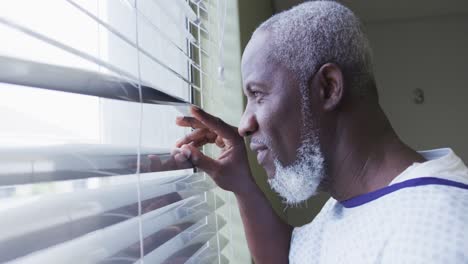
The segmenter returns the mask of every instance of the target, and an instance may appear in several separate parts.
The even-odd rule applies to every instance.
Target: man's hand
[[[219,187],[233,192],[237,194],[242,194],[255,186],[248,162],[244,140],[238,133],[237,128],[227,124],[220,119],[209,114],[198,108],[192,107],[191,110],[193,117],[178,117],[175,124],[196,129],[181,139],[177,141],[176,146],[180,149],[182,154],[196,166],[210,175]],[[217,159],[213,159],[203,154],[198,148],[209,143],[214,143],[222,149],[222,153]],[[183,159],[179,156],[179,160]]]
[[[220,119],[212,116],[197,108],[191,108],[193,117],[183,117],[177,118],[176,122],[179,126],[190,127],[196,129],[176,143],[179,153],[174,156],[176,162],[189,161],[195,166],[207,172],[220,187],[233,192],[236,196],[250,251],[256,263],[288,263],[288,258],[292,227],[282,221],[275,213],[266,197],[254,182],[248,162],[245,144],[243,139],[238,133],[237,128],[227,124]],[[221,154],[216,160],[206,156],[197,148],[209,143],[214,143],[223,150]]]

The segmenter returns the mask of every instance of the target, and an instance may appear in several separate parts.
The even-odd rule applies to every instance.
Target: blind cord
[[[225,81],[225,73],[224,52],[224,44],[225,26],[225,22],[227,14],[227,5],[228,1],[224,0],[224,6],[223,4],[224,9],[222,17],[218,23],[218,32],[220,35],[219,43],[218,48],[219,58],[218,75],[218,79],[223,82]],[[218,14],[220,14],[220,4],[221,0],[218,0]]]
[[[136,32],[135,30],[136,35],[137,67],[138,79],[138,83],[140,102],[139,125],[139,131],[137,153],[137,180],[138,210],[138,227],[140,247],[140,262],[138,263],[144,264],[144,243],[142,222],[142,218],[141,181],[140,169],[141,167],[141,148],[142,140],[143,132],[142,134],[143,124],[143,98],[141,86],[141,74],[140,59],[139,32],[138,17],[136,17],[135,22]],[[134,7],[134,11],[137,12],[137,1],[135,1]]]

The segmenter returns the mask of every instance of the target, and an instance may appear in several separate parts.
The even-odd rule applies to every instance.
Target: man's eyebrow
[[[252,81],[246,84],[246,89],[248,92],[252,92],[253,88],[253,87],[257,87],[261,89],[266,89],[267,87],[264,83]]]

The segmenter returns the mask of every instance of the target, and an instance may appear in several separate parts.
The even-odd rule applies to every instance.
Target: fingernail
[[[180,148],[176,148],[171,150],[171,155],[175,155],[180,153],[181,152]]]
[[[183,162],[187,160],[187,157],[183,155],[179,154],[178,153],[175,157],[176,160],[180,162]]]
[[[200,110],[202,109],[197,106],[192,106],[192,111],[198,112],[202,111]]]
[[[182,148],[182,152],[185,156],[186,158],[190,158],[191,154],[191,152],[189,148],[185,145],[183,145]]]

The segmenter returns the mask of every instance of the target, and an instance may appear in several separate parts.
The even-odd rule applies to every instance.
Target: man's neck
[[[329,159],[328,170],[329,181],[326,186],[332,197],[339,201],[341,201],[388,186],[390,182],[413,163],[425,161],[423,157],[399,140],[383,113],[380,109],[375,114],[376,116],[364,118],[361,122],[354,120],[352,126],[345,126],[341,129],[337,130],[338,141]]]

